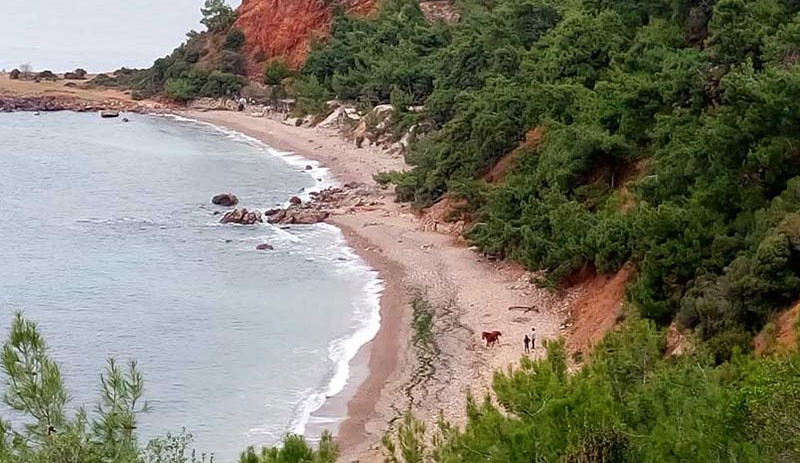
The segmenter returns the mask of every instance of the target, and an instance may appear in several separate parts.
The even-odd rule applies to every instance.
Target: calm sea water
[[[6,331],[14,311],[22,310],[28,318],[38,322],[62,370],[74,404],[92,407],[98,396],[100,374],[108,357],[137,360],[146,377],[146,398],[152,402],[153,412],[142,416],[140,430],[145,439],[184,427],[194,434],[199,451],[214,452],[224,461],[231,461],[247,445],[273,443],[288,431],[302,432],[312,413],[326,397],[341,391],[348,378],[348,362],[378,328],[377,300],[381,282],[345,245],[338,229],[324,225],[283,229],[264,224],[251,226],[219,225],[209,198],[217,192],[234,191],[244,207],[267,208],[323,183],[325,171],[304,172],[305,162],[283,156],[258,142],[196,123],[153,116],[130,116],[131,122],[101,119],[95,114],[53,113],[41,114],[0,114],[0,329]],[[335,426],[338,417],[310,417],[317,426]],[[271,243],[276,250],[262,253],[253,248],[261,242]]]
[[[25,63],[32,65],[35,70],[49,69],[58,72],[82,67],[90,71],[107,71],[123,67],[149,67],[155,58],[165,55],[182,42],[190,29],[202,30],[200,9],[205,0],[2,0],[2,12],[0,16],[0,69],[11,69]],[[242,0],[227,0],[232,7],[238,7]]]

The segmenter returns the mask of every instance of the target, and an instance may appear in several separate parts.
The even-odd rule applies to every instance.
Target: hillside
[[[539,283],[556,289],[588,275],[594,281],[616,281],[615,277],[592,278],[598,275],[626,275],[625,309],[592,314],[604,301],[582,301],[577,317],[621,326],[593,349],[570,359],[562,344],[550,344],[545,362],[523,362],[520,369],[495,375],[495,400],[469,406],[467,428],[455,432],[445,422],[436,445],[426,450],[419,423],[409,418],[396,432],[397,461],[655,461],[794,461],[800,458],[799,432],[783,420],[797,414],[796,352],[760,358],[752,354],[756,334],[759,344],[789,344],[792,308],[800,295],[800,136],[795,129],[800,117],[796,96],[800,91],[800,5],[782,0],[720,0],[713,2],[590,0],[563,2],[536,0],[458,1],[460,20],[452,25],[428,20],[415,0],[385,0],[369,18],[337,17],[328,40],[313,47],[294,85],[303,109],[323,108],[323,101],[333,98],[366,108],[389,103],[394,107],[390,132],[398,138],[412,131],[419,135],[405,155],[414,170],[379,176],[395,185],[398,198],[423,210],[435,204],[460,204],[452,219],[466,220],[465,239],[486,253],[517,261],[542,275]],[[574,376],[564,374],[576,363],[584,367]],[[667,340],[683,339],[679,350]],[[597,333],[588,328],[584,337],[594,339]]]
[[[413,170],[380,174],[378,180],[394,184],[398,198],[422,211],[432,206],[461,223],[465,240],[487,255],[515,261],[541,276],[536,283],[556,290],[579,280],[590,282],[600,300],[580,300],[576,320],[595,320],[604,330],[581,326],[576,332],[593,348],[568,353],[568,343],[549,343],[547,360],[522,362],[520,368],[495,375],[494,395],[484,403],[470,399],[466,427],[458,431],[443,423],[432,448],[416,420],[396,421],[384,446],[397,449],[397,462],[538,461],[580,462],[631,461],[798,461],[800,457],[798,354],[792,347],[800,295],[800,149],[800,4],[787,0],[647,1],[611,0],[459,0],[450,22],[436,20],[415,0],[345,3],[343,11],[312,2],[248,1],[226,26],[196,35],[149,71],[147,81],[178,99],[243,93],[245,68],[258,75],[258,61],[272,62],[264,75],[272,94],[297,98],[297,113],[326,112],[334,99],[364,112],[389,103],[392,117],[380,121],[386,136],[395,140],[414,132],[405,155]],[[668,337],[682,339],[690,349],[668,344]],[[758,349],[754,346],[790,346],[784,349]]]
[[[307,98],[335,98],[369,104],[391,103],[402,109],[393,117],[396,134],[411,126],[429,128],[406,156],[417,167],[410,173],[392,176],[400,198],[425,207],[447,196],[467,201],[472,222],[465,236],[486,252],[500,254],[547,273],[543,283],[556,286],[578,272],[614,273],[629,261],[636,270],[627,298],[643,316],[665,326],[674,320],[716,347],[719,360],[727,358],[735,347],[746,349],[772,313],[786,308],[800,297],[800,155],[795,147],[800,140],[792,128],[800,116],[794,97],[800,80],[797,6],[790,2],[722,0],[713,5],[672,2],[583,1],[560,4],[531,0],[501,0],[490,5],[467,0],[458,3],[463,18],[453,25],[427,21],[415,1],[387,0],[373,18],[340,17],[334,25],[331,38],[311,51],[301,74]],[[541,141],[526,145],[525,135],[536,129]],[[487,180],[496,169],[504,171],[500,181]],[[408,105],[423,105],[424,111],[404,112]]]
[[[259,65],[271,58],[282,58],[294,69],[302,65],[313,41],[328,36],[335,9],[349,15],[366,15],[375,9],[376,0],[344,0],[332,3],[319,0],[244,0],[237,12],[237,18],[234,26],[245,32],[245,52],[252,67],[256,74],[260,73]]]

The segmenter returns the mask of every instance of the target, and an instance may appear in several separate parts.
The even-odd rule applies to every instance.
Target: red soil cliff
[[[339,5],[347,14],[364,15],[370,13],[375,8],[376,0],[275,0],[244,0],[238,11],[236,26],[244,32],[246,39],[245,50],[253,72],[259,73],[258,64],[276,57],[284,57],[291,68],[297,68],[302,65],[314,38],[326,36],[330,30],[334,5]]]

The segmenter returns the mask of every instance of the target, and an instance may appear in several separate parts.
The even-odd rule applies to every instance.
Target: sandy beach
[[[381,327],[376,337],[363,347],[354,361],[366,372],[356,379],[362,382],[347,395],[347,417],[337,430],[343,461],[382,462],[380,436],[391,430],[396,419],[409,410],[432,426],[440,412],[455,425],[464,424],[467,391],[478,397],[489,394],[493,373],[517,363],[523,354],[522,337],[535,328],[537,336],[533,357],[544,356],[542,341],[571,334],[574,306],[591,307],[592,300],[585,297],[585,284],[554,293],[531,284],[531,274],[515,264],[490,260],[470,249],[460,237],[460,224],[445,223],[441,209],[419,213],[408,205],[395,203],[392,189],[378,187],[372,177],[377,172],[408,169],[402,156],[374,147],[356,148],[353,142],[345,140],[337,130],[290,126],[269,118],[250,116],[247,112],[219,111],[175,111],[178,115],[221,126],[258,139],[275,148],[318,161],[341,183],[356,182],[366,186],[370,206],[335,209],[327,221],[341,228],[348,242],[364,260],[379,272],[386,285],[381,301]],[[63,83],[16,82],[0,76],[0,97],[19,98],[57,96],[78,105],[90,102],[124,107],[135,103],[123,92],[66,88]],[[429,342],[415,342],[414,304],[423,316],[430,315]],[[481,331],[502,331],[499,345],[487,348],[481,338]],[[142,107],[158,107],[158,102],[135,102]],[[509,309],[522,306],[532,310]],[[330,402],[343,401],[335,396]]]
[[[396,203],[390,189],[380,192],[380,206],[336,213],[328,220],[342,229],[350,244],[369,264],[378,270],[386,285],[381,304],[381,329],[373,341],[364,346],[358,358],[368,362],[369,373],[348,404],[348,417],[339,428],[338,436],[343,452],[342,461],[382,461],[379,443],[380,436],[408,409],[431,424],[440,412],[454,423],[463,425],[467,391],[480,397],[489,392],[493,372],[518,362],[522,354],[522,337],[536,327],[537,339],[533,356],[542,356],[541,340],[560,337],[572,301],[580,296],[580,288],[556,294],[530,284],[530,274],[514,264],[490,261],[467,247],[447,223],[431,226],[430,221],[407,206]],[[333,130],[289,126],[268,118],[251,117],[244,113],[222,111],[190,112],[181,115],[245,133],[281,150],[286,150],[320,162],[341,182],[356,182],[374,185],[373,173],[409,168],[401,157],[374,147],[357,148]],[[433,317],[433,346],[414,346],[412,323],[412,300],[416,297],[427,302]],[[499,346],[487,348],[481,340],[481,331],[503,332]],[[508,309],[515,306],[534,307],[529,311]]]

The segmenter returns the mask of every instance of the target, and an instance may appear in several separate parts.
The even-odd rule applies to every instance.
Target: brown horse
[[[498,331],[492,331],[488,332],[484,331],[482,334],[482,339],[486,341],[486,346],[489,347],[499,342],[499,337],[503,334]]]

